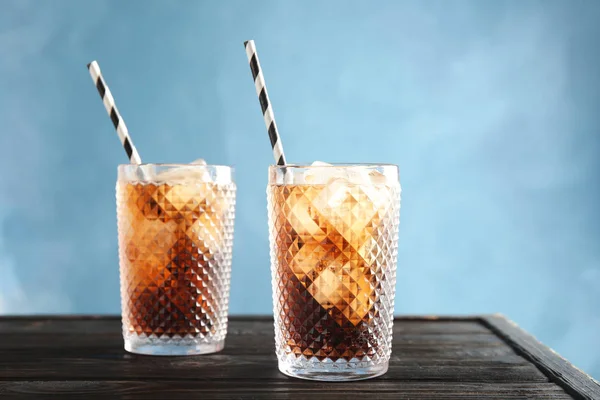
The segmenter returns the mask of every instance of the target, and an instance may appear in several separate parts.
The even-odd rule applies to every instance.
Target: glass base
[[[164,341],[146,337],[142,338],[139,337],[135,338],[130,336],[125,339],[125,343],[124,347],[126,351],[137,354],[159,356],[173,356],[196,355],[213,353],[221,351],[224,347],[224,340],[213,343],[195,342],[186,338],[175,338]]]
[[[334,382],[339,381],[354,381],[374,378],[382,375],[386,373],[388,369],[388,362],[377,364],[371,366],[358,368],[350,367],[350,363],[346,364],[341,364],[337,362],[329,368],[323,368],[323,366],[316,368],[295,365],[290,363],[279,361],[278,366],[280,372],[291,377],[309,380]]]

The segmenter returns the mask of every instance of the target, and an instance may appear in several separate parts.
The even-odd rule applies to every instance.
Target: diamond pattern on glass
[[[317,369],[342,368],[361,368],[388,361],[391,351],[391,336],[396,275],[400,190],[399,185],[357,185],[335,180],[328,185],[270,185],[267,190],[268,200],[275,323],[276,351],[280,361]]]
[[[197,343],[209,343],[223,340],[226,334],[234,224],[235,184],[202,183],[195,185],[146,184],[117,182],[117,209],[119,232],[122,314],[124,335],[146,338],[154,342],[169,343],[182,340]]]

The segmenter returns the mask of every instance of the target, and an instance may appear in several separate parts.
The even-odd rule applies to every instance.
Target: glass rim
[[[332,165],[320,165],[300,164],[296,164],[276,165],[272,164],[268,167],[276,169],[283,169],[287,168],[292,169],[304,169],[337,168],[366,168],[389,167],[394,167],[399,168],[398,164],[386,163],[329,163]]]
[[[234,166],[225,165],[219,164],[202,164],[168,163],[144,163],[138,164],[126,163],[124,164],[118,164],[118,168],[129,168],[150,166],[161,167],[175,167],[173,168],[182,167],[190,167],[197,168],[195,167],[214,168],[225,168],[233,170],[235,169]]]

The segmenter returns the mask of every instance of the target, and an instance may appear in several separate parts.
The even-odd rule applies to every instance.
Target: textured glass
[[[280,370],[286,374],[303,378],[325,380],[341,380],[362,379],[380,375],[386,371],[391,351],[391,344],[396,274],[400,189],[399,182],[376,184],[365,183],[357,184],[341,179],[330,179],[326,184],[270,184],[267,190],[270,234],[276,349]]]
[[[147,354],[197,354],[217,351],[222,349],[226,333],[233,237],[235,198],[235,183],[220,184],[207,182],[163,183],[124,181],[117,182],[117,202],[123,331],[126,350]]]

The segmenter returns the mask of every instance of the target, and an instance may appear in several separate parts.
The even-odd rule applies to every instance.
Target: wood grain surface
[[[394,327],[393,352],[388,373],[381,377],[367,381],[344,383],[325,383],[304,381],[287,377],[278,372],[274,351],[273,320],[266,317],[231,317],[225,350],[211,355],[184,357],[153,357],[130,354],[124,351],[119,317],[58,317],[0,317],[0,398],[40,398],[46,396],[65,398],[195,398],[208,399],[293,398],[324,399],[357,398],[364,395],[384,399],[600,399],[600,386],[596,382],[502,317],[408,317],[396,319]]]

